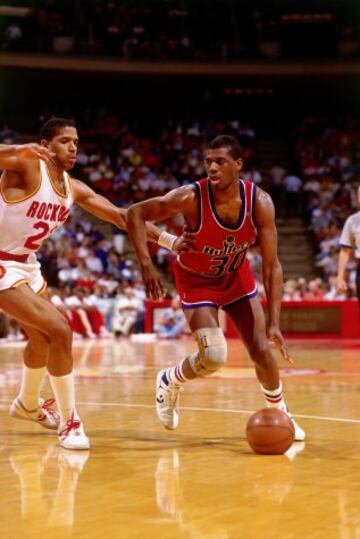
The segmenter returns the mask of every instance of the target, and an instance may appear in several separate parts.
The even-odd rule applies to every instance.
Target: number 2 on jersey
[[[24,245],[25,248],[30,249],[35,251],[39,249],[41,245],[42,241],[50,232],[50,229],[49,224],[43,221],[41,221],[36,223],[32,226],[37,230],[38,230],[42,231],[27,238],[27,239]],[[36,241],[41,242],[39,243],[35,243]]]

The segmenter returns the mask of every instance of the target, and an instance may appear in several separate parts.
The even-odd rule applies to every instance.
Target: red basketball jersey
[[[188,253],[182,253],[178,259],[179,265],[197,274],[209,277],[218,277],[227,275],[241,268],[245,269],[249,264],[246,255],[247,249],[256,241],[256,228],[253,216],[256,186],[254,183],[240,179],[239,184],[240,196],[242,202],[238,222],[234,226],[224,223],[216,213],[215,202],[211,184],[208,179],[203,179],[194,184],[197,190],[199,210],[198,223],[196,230],[192,230],[197,251]]]

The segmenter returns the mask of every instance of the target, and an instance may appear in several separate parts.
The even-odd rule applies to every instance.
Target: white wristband
[[[171,234],[165,231],[162,231],[158,239],[157,244],[171,251],[173,250],[173,248],[174,244],[177,239],[177,236]]]

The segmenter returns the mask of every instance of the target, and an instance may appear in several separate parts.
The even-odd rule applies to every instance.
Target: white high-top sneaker
[[[66,449],[79,450],[86,450],[90,448],[90,443],[84,431],[82,423],[80,419],[74,419],[74,412],[63,429],[59,431],[58,435],[59,437],[60,446]]]
[[[170,430],[174,430],[178,427],[179,421],[179,395],[180,387],[170,383],[167,384],[163,379],[166,369],[162,369],[157,375],[156,382],[156,407],[157,415],[160,421],[165,428]]]
[[[38,407],[32,410],[27,410],[17,396],[9,408],[9,415],[18,419],[32,421],[37,423],[47,429],[56,430],[59,428],[60,420],[60,416],[51,406],[55,403],[55,399],[49,399],[45,401],[40,399]]]
[[[282,410],[289,416],[293,424],[295,430],[294,441],[304,441],[306,437],[306,434],[304,430],[297,424],[292,415],[289,411],[287,407],[286,408]]]

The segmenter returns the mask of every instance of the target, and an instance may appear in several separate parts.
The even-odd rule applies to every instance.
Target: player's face
[[[72,169],[75,164],[79,141],[76,128],[72,127],[63,127],[56,132],[56,134],[47,145],[48,145],[49,150],[55,153],[57,161],[64,170]]]
[[[229,148],[220,148],[218,149],[208,149],[205,155],[205,166],[207,174],[212,186],[216,189],[221,190],[225,189],[232,183],[238,180],[239,176],[243,164],[242,159],[234,159],[229,152]]]

